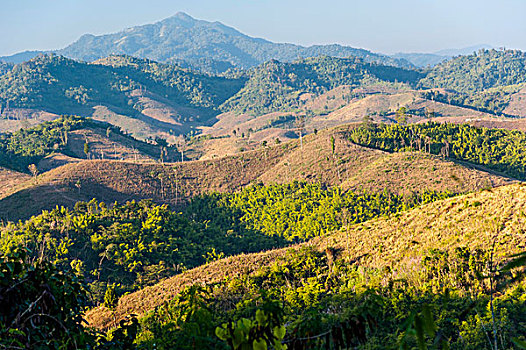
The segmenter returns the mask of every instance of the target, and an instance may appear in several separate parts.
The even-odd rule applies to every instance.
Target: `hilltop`
[[[173,65],[165,65],[149,61],[120,56],[107,58],[90,64],[78,62],[63,57],[51,55],[38,57],[30,61],[17,65],[10,71],[0,77],[0,108],[5,116],[16,115],[31,115],[38,111],[43,111],[57,115],[68,114],[91,116],[104,121],[109,121],[126,130],[133,130],[137,137],[145,138],[155,133],[164,134],[166,139],[171,133],[187,133],[192,127],[209,123],[214,116],[219,105],[235,93],[242,84],[241,80],[207,76],[188,71]]]
[[[468,247],[473,250],[486,248],[489,243],[494,241],[498,242],[495,255],[500,260],[526,247],[526,240],[517,232],[522,232],[524,221],[522,216],[515,213],[523,213],[526,209],[526,191],[523,185],[511,185],[435,202],[389,218],[380,218],[350,226],[326,236],[317,238],[292,248],[299,252],[304,245],[323,253],[329,246],[337,252],[339,256],[363,268],[374,268],[381,269],[387,266],[400,278],[407,277],[425,255],[432,250],[452,252],[458,247]],[[252,275],[264,267],[272,265],[281,258],[290,253],[290,248],[253,254],[245,254],[224,259],[196,268],[168,279],[156,285],[128,295],[122,296],[115,311],[100,307],[88,312],[87,318],[90,325],[101,328],[111,327],[115,318],[119,319],[131,313],[143,315],[154,308],[175,297],[186,286],[196,284],[211,284],[222,281],[228,276],[232,278]],[[451,223],[463,223],[458,226]]]
[[[495,114],[506,113],[506,109],[511,102],[514,94],[520,92],[526,82],[526,78],[523,73],[526,68],[526,53],[519,50],[511,50],[499,51],[493,50],[483,50],[467,56],[460,56],[433,67],[419,83],[419,87],[426,88],[436,88],[447,89],[443,91],[435,91],[428,97],[435,100],[439,100],[450,104],[470,106],[483,111],[487,111]],[[517,116],[524,116],[525,110],[507,110]]]
[[[456,164],[437,156],[420,153],[388,153],[355,145],[348,140],[345,129],[336,128],[303,137],[303,149],[298,140],[272,146],[264,146],[255,150],[208,160],[161,164],[98,160],[76,162],[56,168],[13,188],[0,199],[0,214],[2,218],[12,220],[28,217],[61,205],[71,207],[78,201],[88,201],[93,198],[108,203],[137,199],[152,199],[159,203],[179,204],[197,195],[214,191],[232,192],[252,183],[262,182],[266,184],[279,183],[285,184],[297,180],[320,183],[329,186],[340,186],[345,190],[380,192],[384,190],[403,195],[408,195],[423,189],[461,193],[510,183],[511,179],[464,164]],[[332,138],[334,138],[334,153],[332,149]]]
[[[404,83],[408,85],[416,84],[421,76],[418,72],[406,69],[367,63],[357,58],[345,58],[320,57],[300,60],[289,63],[281,63],[277,61],[270,61],[248,71],[248,79],[241,90],[224,103],[222,107],[223,111],[260,115],[271,112],[288,112],[301,109],[307,100],[314,98],[340,86],[361,87],[366,87],[370,85],[395,85],[395,82]]]
[[[269,62],[245,72],[238,72],[225,77],[203,75],[177,66],[124,56],[111,56],[88,64],[53,55],[39,57],[16,66],[0,78],[0,111],[6,120],[2,123],[23,125],[28,120],[57,117],[61,114],[76,114],[111,123],[142,139],[158,136],[174,141],[172,136],[183,133],[187,134],[199,128],[213,128],[222,113],[259,115],[271,112],[295,112],[305,110],[315,113],[327,111],[327,104],[333,109],[342,106],[326,101],[323,106],[318,99],[329,91],[342,86],[351,89],[341,100],[343,104],[352,97],[352,89],[369,86],[404,86],[415,84],[421,75],[417,72],[399,68],[368,63],[358,58],[335,58],[325,57],[301,60],[291,63]]]
[[[403,106],[415,122],[430,116],[452,121],[491,118],[496,115],[521,116],[526,112],[524,92],[526,82],[520,76],[526,60],[520,51],[491,51],[480,52],[471,56],[460,56],[424,72],[367,62],[357,57],[342,58],[326,57],[307,58],[289,62],[269,61],[246,71],[232,71],[221,76],[206,75],[173,65],[125,56],[110,56],[88,64],[57,56],[42,56],[15,66],[0,77],[0,108],[3,117],[0,123],[2,127],[13,128],[29,125],[34,122],[56,118],[61,114],[76,114],[111,123],[141,139],[161,137],[175,144],[177,135],[203,133],[222,136],[237,132],[244,134],[270,129],[274,138],[291,139],[285,135],[294,126],[294,118],[305,115],[309,131],[360,120],[367,114],[379,121],[393,122],[396,112]],[[463,71],[465,65],[479,67],[469,72]],[[497,78],[507,71],[511,72],[507,80]],[[257,136],[256,140],[268,140],[267,136]]]
[[[21,129],[15,132],[0,134],[0,164],[13,170],[24,172],[44,172],[61,165],[86,159],[104,159],[131,160],[145,162],[153,162],[161,160],[174,160],[178,156],[176,148],[167,147],[160,140],[147,142],[140,141],[124,133],[117,127],[85,118],[72,116],[65,116],[50,122],[45,122],[34,127],[26,129]],[[37,165],[33,170],[28,169],[29,165]]]

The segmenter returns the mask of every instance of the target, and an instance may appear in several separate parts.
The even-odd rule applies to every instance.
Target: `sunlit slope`
[[[178,204],[196,195],[213,191],[230,192],[255,182],[272,183],[289,183],[296,180],[321,183],[330,186],[340,186],[345,190],[380,192],[384,190],[399,194],[410,194],[424,189],[460,193],[508,184],[514,181],[506,177],[423,153],[388,153],[355,145],[346,139],[340,128],[320,132],[294,141],[242,153],[232,156],[199,161],[172,163],[153,163],[100,160],[87,160],[61,166],[11,188],[0,196],[0,217],[9,220],[22,219],[62,205],[71,207],[78,201],[88,201],[94,198],[109,203],[132,200],[149,199],[163,203]]]
[[[420,260],[431,249],[438,248],[449,252],[458,247],[482,248],[488,249],[495,243],[496,260],[501,260],[505,257],[522,250],[526,247],[526,236],[523,232],[526,228],[526,187],[522,184],[514,184],[439,201],[387,218],[380,218],[360,224],[353,225],[323,237],[316,238],[307,243],[296,245],[291,249],[298,249],[304,245],[310,245],[320,251],[325,251],[327,247],[334,248],[338,255],[357,265],[380,268],[388,266],[392,273],[407,276],[412,269],[419,267]],[[211,283],[223,280],[228,277],[252,274],[263,266],[267,266],[286,253],[289,248],[254,254],[242,255],[220,260],[191,270],[168,279],[156,285],[122,297],[114,313],[102,306],[88,312],[87,319],[90,325],[103,328],[112,326],[116,320],[132,313],[141,315],[175,296],[184,286],[197,283]]]

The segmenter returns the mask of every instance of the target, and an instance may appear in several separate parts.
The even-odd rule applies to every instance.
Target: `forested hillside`
[[[73,210],[59,208],[42,214],[27,221],[1,227],[2,239],[0,243],[4,253],[14,250],[16,246],[23,245],[36,254],[44,254],[45,258],[64,267],[75,266],[78,274],[89,280],[95,303],[100,302],[106,285],[114,281],[119,281],[121,292],[135,290],[211,260],[235,254],[260,251],[283,246],[288,242],[304,241],[341,227],[346,222],[350,223],[361,222],[379,216],[398,212],[421,204],[450,196],[446,193],[427,192],[406,198],[386,193],[374,194],[343,193],[340,189],[326,189],[304,183],[295,183],[290,185],[249,187],[236,194],[210,194],[193,199],[181,213],[170,211],[166,205],[160,206],[146,201],[109,207],[103,202],[78,202]],[[337,213],[342,209],[349,213],[345,217]],[[269,220],[270,217],[281,217],[279,221]],[[45,252],[39,248],[44,244],[48,246]]]
[[[436,66],[428,72],[418,85],[422,88],[437,88],[446,89],[446,91],[428,95],[429,98],[455,104],[470,106],[495,113],[502,113],[509,102],[512,94],[518,92],[526,81],[526,53],[518,50],[507,50],[503,51],[489,50],[482,50],[477,53],[466,56],[460,56]]]
[[[64,156],[69,157],[63,163],[84,159],[104,157],[104,149],[107,159],[117,159],[125,157],[145,161],[152,161],[162,159],[173,160],[175,151],[173,149],[143,142],[123,133],[118,127],[88,119],[74,116],[66,116],[51,122],[45,122],[29,129],[21,129],[17,132],[0,134],[0,166],[21,172],[37,172],[33,175],[42,170],[48,170],[61,164],[53,165],[53,159],[44,159],[53,156]],[[41,166],[43,160],[50,165]],[[98,135],[98,139],[93,136]]]
[[[1,76],[5,74],[10,71],[13,67],[13,64],[1,62],[0,60],[0,76]]]
[[[126,115],[131,119],[136,118],[146,120],[151,124],[168,130],[172,128],[180,131],[182,126],[186,131],[192,123],[206,124],[212,117],[218,114],[217,107],[236,92],[242,85],[241,80],[205,76],[185,70],[173,65],[167,65],[122,56],[109,58],[90,64],[75,61],[59,56],[49,55],[38,57],[28,62],[18,65],[11,71],[0,77],[0,104],[3,112],[8,108],[29,108],[38,109],[57,114],[76,114],[86,116],[92,115],[94,107],[100,105],[108,107],[114,112]],[[151,99],[170,111],[159,116],[144,112]]]
[[[465,56],[460,56],[436,66],[427,73],[425,78],[420,81],[421,87],[434,88],[444,88],[454,90],[460,93],[465,93],[478,92],[492,88],[514,85],[522,83],[526,83],[526,76],[523,74],[526,69],[526,53],[519,50],[508,50],[504,51],[490,50],[482,50],[477,53]]]
[[[342,85],[348,85],[352,87],[360,87],[378,84],[405,83],[409,86],[416,83],[421,76],[418,72],[405,69],[367,63],[357,58],[343,58],[320,57],[300,60],[290,63],[281,63],[277,61],[270,61],[247,72],[248,80],[242,89],[221,106],[222,110],[259,115],[275,111],[292,111],[301,108],[304,103],[303,94],[313,94],[317,96]]]
[[[283,61],[292,61],[302,57],[309,57],[323,55],[342,57],[354,56],[363,58],[369,62],[378,62],[384,64],[411,67],[409,62],[361,49],[338,45],[317,45],[309,47],[304,47],[299,45],[275,43],[262,39],[251,37],[221,23],[198,20],[184,13],[177,14],[157,23],[134,27],[117,33],[98,36],[86,35],[57,53],[65,56],[88,61],[95,60],[116,53],[151,59],[162,62],[170,62],[182,60],[200,69],[211,72],[221,72],[230,66],[247,69],[272,59]]]
[[[525,111],[520,93],[526,85],[523,72],[526,61],[521,51],[486,51],[470,56],[462,56],[437,66],[427,72],[369,63],[357,57],[337,58],[327,56],[302,59],[289,63],[272,60],[246,71],[232,70],[221,76],[212,76],[194,72],[175,65],[124,56],[110,56],[89,64],[75,61],[58,56],[42,56],[16,66],[0,77],[0,108],[4,118],[21,119],[20,115],[42,112],[56,114],[78,114],[113,123],[141,138],[160,137],[173,140],[174,135],[200,132],[202,128],[212,130],[224,113],[235,116],[243,115],[252,118],[272,113],[287,113],[317,117],[337,110],[352,102],[360,102],[363,113],[387,116],[390,110],[382,110],[382,103],[373,98],[365,99],[374,95],[391,95],[416,88],[422,88],[415,98],[430,102],[417,111],[409,111],[408,114],[440,116],[440,107],[436,112],[430,104],[439,101],[445,105],[464,106],[493,114],[505,113],[520,117]],[[264,124],[268,128],[287,129],[287,124],[279,121]],[[333,120],[329,125],[346,121]],[[462,67],[471,67],[468,72]]]
[[[507,174],[522,180],[526,179],[526,136],[524,132],[499,129],[478,128],[467,125],[433,123],[429,122],[424,124],[414,124],[405,126],[397,124],[369,124],[353,129],[349,133],[350,140],[360,145],[395,152],[411,150],[419,150],[481,165]]]
[[[524,227],[524,219],[512,214],[524,209],[525,192],[523,186],[515,185],[440,201],[407,212],[350,226],[332,234],[292,248],[222,259],[186,272],[147,289],[122,297],[115,310],[103,306],[88,314],[88,320],[99,326],[108,327],[113,323],[112,316],[148,310],[140,320],[141,330],[136,343],[139,348],[188,348],[196,343],[205,348],[235,348],[233,342],[240,344],[263,341],[267,344],[282,344],[292,349],[353,347],[358,349],[379,348],[432,348],[436,345],[458,349],[481,349],[492,344],[492,335],[497,334],[501,347],[513,349],[524,341],[524,282],[515,279],[504,266],[512,255],[524,249],[524,236],[517,233]],[[270,332],[260,335],[251,330],[264,328]],[[462,222],[462,226],[454,226],[451,222]],[[521,267],[518,261],[511,266]]]

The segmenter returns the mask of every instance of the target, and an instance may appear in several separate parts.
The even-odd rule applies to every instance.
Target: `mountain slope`
[[[8,72],[13,68],[13,65],[9,63],[4,63],[0,61],[0,76],[4,75]]]
[[[114,54],[123,54],[152,59],[163,62],[167,62],[181,59],[195,64],[204,58],[219,62],[227,62],[237,67],[248,68],[272,59],[283,61],[290,61],[302,57],[325,55],[344,57],[351,56],[361,57],[369,61],[379,62],[388,64],[410,66],[406,61],[398,60],[385,56],[372,53],[366,50],[334,45],[303,47],[298,45],[288,44],[277,44],[263,39],[253,38],[243,34],[233,28],[224,25],[218,22],[209,22],[195,19],[184,13],[178,13],[174,16],[153,24],[129,28],[121,32],[99,36],[86,35],[57,53],[70,57],[87,61],[91,61]]]
[[[362,269],[387,267],[399,278],[410,277],[421,258],[434,249],[438,249],[452,253],[457,247],[467,247],[471,249],[484,249],[492,242],[497,242],[495,254],[497,260],[501,261],[504,257],[525,249],[526,241],[522,232],[525,224],[523,215],[515,215],[526,211],[526,188],[522,185],[511,185],[435,202],[389,218],[380,218],[354,225],[324,237],[319,237],[300,245],[295,246],[294,250],[298,251],[305,245],[323,253],[329,245],[339,255]],[[263,267],[269,266],[290,252],[290,248],[259,253],[230,257],[188,271],[168,279],[154,286],[121,297],[117,307],[113,312],[101,306],[86,313],[89,324],[99,328],[111,327],[118,320],[131,313],[142,315],[176,296],[186,286],[196,284],[209,284],[221,281],[227,276],[231,278],[237,276],[252,275]]]
[[[263,114],[273,112],[284,112],[301,108],[307,99],[320,95],[339,86],[359,87],[378,84],[387,85],[397,83],[416,84],[421,75],[416,71],[393,67],[366,63],[362,59],[353,58],[316,57],[295,61],[291,63],[283,63],[276,61],[269,61],[247,72],[248,80],[240,91],[224,103],[221,107],[223,111],[254,114]]]
[[[422,74],[411,70],[369,63],[357,58],[340,58],[322,57],[306,59],[288,63],[270,61],[246,72],[238,72],[227,77],[210,76],[183,69],[177,66],[124,56],[111,56],[89,64],[74,61],[60,56],[49,55],[39,57],[17,66],[0,78],[0,110],[6,118],[23,119],[42,112],[54,114],[73,114],[87,116],[114,124],[140,138],[144,138],[161,135],[164,139],[174,134],[188,133],[197,127],[210,126],[217,121],[215,117],[223,111],[256,115],[279,111],[284,112],[300,109],[307,103],[332,89],[345,85],[352,88],[374,85],[382,86],[415,85]]]
[[[89,34],[84,35],[75,42],[63,49],[54,51],[57,54],[89,62],[115,54],[122,54],[151,59],[161,62],[180,62],[184,65],[210,72],[222,72],[232,67],[249,68],[269,60],[292,61],[302,57],[308,57],[324,55],[342,57],[354,56],[362,58],[369,62],[376,62],[408,68],[412,66],[408,61],[374,53],[367,50],[338,45],[316,45],[308,47],[283,43],[274,43],[263,39],[251,37],[221,23],[198,20],[182,12],[156,23],[129,28],[117,33],[96,36]],[[6,57],[0,57],[0,61],[15,63],[26,61],[44,52],[30,51]]]
[[[61,205],[71,207],[78,201],[88,201],[94,198],[107,203],[120,202],[135,199],[151,199],[160,203],[178,204],[197,195],[213,191],[231,192],[255,182],[286,184],[296,180],[321,183],[326,186],[340,186],[345,190],[380,192],[384,190],[403,195],[409,195],[423,189],[461,193],[511,183],[510,179],[439,158],[435,156],[418,153],[391,154],[354,145],[345,138],[345,132],[337,128],[304,137],[302,149],[298,140],[271,147],[265,147],[233,156],[203,161],[165,164],[147,164],[101,160],[69,164],[52,170],[14,188],[0,199],[0,218],[14,220],[28,217]],[[331,143],[331,137],[335,140],[333,153]]]
[[[512,96],[520,91],[526,83],[526,76],[524,72],[526,68],[526,53],[519,50],[498,51],[494,50],[483,50],[468,56],[460,56],[433,67],[419,83],[420,88],[438,88],[443,90],[430,92],[428,98],[457,105],[471,106],[483,111],[488,111],[495,114],[503,113],[512,100]],[[521,116],[524,110],[508,110],[509,115]]]
[[[67,163],[76,162],[86,159],[106,159],[129,160],[148,162],[154,162],[161,159],[168,161],[179,157],[174,148],[143,142],[127,135],[118,128],[106,123],[102,123],[81,117],[67,116],[53,121],[43,123],[32,128],[22,129],[12,133],[0,134],[0,165],[17,171],[28,172],[43,172]],[[31,166],[37,165],[36,169],[27,169]],[[163,152],[161,157],[161,148]]]
[[[468,47],[459,49],[446,49],[431,53],[398,53],[391,55],[391,57],[400,59],[404,59],[410,62],[417,67],[422,68],[428,67],[432,67],[445,61],[452,59],[453,57],[470,55],[481,50],[489,49],[493,49],[493,47],[489,45],[476,45]]]
[[[415,66],[420,68],[431,67],[450,59],[450,56],[440,55],[432,53],[397,53],[392,55],[392,57],[400,59],[404,59],[410,62]]]
[[[100,106],[108,108],[113,112],[149,124],[155,131],[168,133],[172,128],[176,132],[186,132],[194,125],[207,124],[217,113],[217,106],[236,92],[241,86],[242,80],[207,76],[191,72],[172,65],[167,65],[123,56],[111,57],[89,64],[77,62],[63,57],[51,55],[36,58],[28,62],[15,66],[11,71],[0,77],[0,109],[8,114],[8,109],[19,108],[41,110],[57,114],[75,114],[91,117]]]

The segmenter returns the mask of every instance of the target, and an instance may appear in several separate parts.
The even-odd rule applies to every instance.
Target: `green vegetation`
[[[440,64],[431,69],[420,82],[419,85],[426,88],[444,88],[454,90],[460,93],[478,92],[492,88],[513,85],[522,83],[526,83],[526,77],[523,73],[526,68],[526,53],[519,50],[508,50],[504,51],[490,50],[482,50],[471,55],[458,57]]]
[[[67,133],[71,131],[93,126],[94,122],[78,117],[69,116],[50,122],[43,123],[35,127],[28,129],[21,129],[15,133],[0,134],[0,165],[5,167],[24,172],[27,172],[29,164],[34,164],[44,157],[53,153],[62,151],[65,147],[67,142]]]
[[[86,35],[64,49],[58,51],[59,54],[89,62],[112,54],[117,52],[139,57],[145,57],[162,62],[173,62],[184,61],[186,65],[190,65],[209,72],[223,71],[234,66],[240,68],[250,68],[271,59],[277,59],[281,61],[292,61],[300,57],[308,57],[324,55],[343,57],[353,56],[362,58],[367,61],[396,66],[412,67],[407,61],[396,59],[362,49],[338,45],[316,45],[307,47],[291,44],[275,43],[247,36],[230,27],[217,22],[209,22],[195,19],[184,13],[179,13],[158,23],[133,28],[133,39],[129,36],[129,32],[125,31],[113,34],[98,36]]]
[[[390,125],[382,124],[374,124],[358,127],[349,131],[348,137],[353,142],[359,145],[375,148],[391,152],[395,152],[411,150],[419,150],[481,165],[519,179],[526,179],[526,136],[524,132],[500,129],[477,128],[466,124],[444,124],[428,122],[424,124],[403,125],[395,124]]]
[[[139,329],[137,319],[132,317],[129,321],[122,321],[119,327],[107,333],[98,332],[84,327],[83,318],[85,308],[88,304],[88,295],[81,278],[70,269],[62,270],[45,259],[33,260],[27,250],[17,249],[18,250],[0,254],[0,347],[4,349],[108,349],[130,349]]]
[[[157,157],[156,150],[152,150],[152,146],[126,135],[117,127],[76,116],[66,116],[51,122],[46,122],[29,129],[21,129],[13,133],[0,134],[0,166],[23,172],[27,172],[30,165],[38,163],[43,158],[54,153],[59,152],[69,154],[67,147],[68,133],[75,130],[85,129],[89,128],[93,129],[110,130],[115,134],[126,137],[133,140],[139,150],[147,154]],[[87,150],[89,153],[89,144]]]
[[[75,114],[89,116],[93,112],[92,107],[98,105],[110,106],[114,111],[132,116],[138,115],[144,108],[138,98],[131,95],[132,91],[136,90],[162,100],[175,108],[181,106],[194,110],[179,121],[188,121],[190,117],[201,118],[203,122],[217,114],[216,107],[233,94],[241,87],[242,81],[208,76],[190,72],[174,65],[169,65],[123,56],[113,56],[101,61],[90,64],[80,62],[54,55],[45,55],[16,66],[8,73],[0,77],[0,109],[20,107],[41,109],[58,114]]]
[[[5,74],[10,71],[13,67],[13,65],[9,63],[5,63],[0,61],[0,76],[1,76]]]
[[[88,203],[79,202],[73,210],[58,208],[17,224],[9,223],[2,228],[0,248],[3,252],[9,252],[20,246],[28,247],[39,259],[44,257],[57,265],[74,268],[80,276],[84,276],[89,280],[94,301],[99,303],[107,293],[108,284],[118,280],[120,292],[132,291],[193,267],[230,255],[260,251],[283,246],[288,242],[303,241],[341,227],[345,223],[362,222],[380,215],[387,215],[450,195],[428,192],[408,198],[387,194],[357,194],[350,192],[344,193],[337,188],[327,189],[320,186],[303,183],[295,183],[290,185],[251,186],[235,194],[213,194],[201,196],[192,200],[182,213],[172,211],[165,205],[157,205],[149,201],[135,202],[110,207],[94,200]]]
[[[526,82],[524,72],[526,68],[526,53],[518,50],[497,51],[493,50],[482,50],[472,55],[461,56],[440,64],[431,69],[418,84],[420,88],[439,88],[446,89],[446,92],[425,92],[423,97],[446,103],[476,108],[490,113],[499,114],[503,111],[510,101],[510,95],[520,90]]]
[[[194,221],[190,215],[171,211],[164,205],[157,205],[147,201],[129,203],[110,207],[94,200],[88,203],[79,202],[73,210],[58,208],[17,224],[11,223],[3,226],[0,242],[0,250],[6,254],[21,246],[29,248],[38,259],[44,258],[58,266],[74,268],[79,276],[84,276],[90,283],[90,287],[95,303],[101,301],[109,283],[119,281],[121,293],[154,283],[161,279],[226,255],[238,254],[242,252],[253,252],[283,246],[284,242],[280,239],[266,236],[248,228],[238,221],[228,226],[219,227],[206,221]],[[227,222],[233,215],[224,207],[221,218]]]
[[[248,80],[242,89],[221,106],[223,111],[233,111],[241,113],[263,114],[274,111],[291,111],[299,109],[302,105],[301,94],[308,93],[319,95],[341,85],[349,85],[355,87],[382,83],[391,84],[397,82],[409,84],[415,84],[422,75],[416,71],[368,63],[358,58],[346,58],[318,57],[299,60],[292,63],[283,63],[273,60],[248,71]]]
[[[471,349],[494,348],[494,330],[498,340],[498,349],[512,349],[525,335],[524,325],[526,311],[525,284],[509,285],[512,275],[503,272],[497,279],[489,251],[459,248],[450,253],[438,250],[430,251],[411,272],[359,268],[330,248],[324,254],[308,248],[290,250],[288,254],[271,265],[250,276],[225,277],[224,281],[204,287],[195,286],[187,289],[172,301],[155,309],[140,320],[141,328],[137,340],[137,347],[141,349],[167,349],[171,348],[190,349],[196,344],[203,348],[227,348],[213,334],[226,341],[231,349],[265,349],[278,340],[282,343],[273,348],[304,349],[334,349],[345,348],[368,349]],[[500,289],[497,297],[490,298],[496,287]]]
[[[257,232],[274,237],[282,237],[288,241],[299,242],[339,229],[342,225],[363,222],[381,216],[396,213],[413,207],[440,199],[446,198],[452,194],[428,191],[408,197],[404,197],[386,193],[369,194],[365,193],[344,192],[337,187],[331,188],[325,188],[318,184],[308,184],[304,182],[296,182],[286,185],[273,185],[265,186],[261,184],[249,186],[242,190],[231,194],[214,194],[201,196],[193,199],[185,211],[202,221],[207,220],[214,224],[226,227],[220,212],[226,208],[239,213],[238,220]]]
[[[431,348],[471,349],[492,348],[494,334],[498,335],[499,349],[509,349],[524,340],[525,284],[514,280],[524,259],[522,254],[505,269],[498,269],[491,248],[475,249],[461,246],[450,250],[430,249],[413,261],[410,267],[395,264],[376,268],[359,264],[339,248],[333,248],[328,236],[324,252],[308,245],[292,248],[250,274],[226,275],[217,283],[189,286],[177,296],[138,319],[132,318],[110,333],[96,336],[73,320],[72,331],[78,333],[78,343],[109,348],[170,349],[210,348],[215,349],[262,349],[355,348],[362,349]],[[254,185],[234,194],[212,194],[195,198],[180,214],[150,202],[130,203],[109,208],[101,202],[79,203],[74,210],[59,208],[23,222],[6,224],[2,229],[0,248],[7,263],[28,259],[17,257],[21,247],[29,247],[32,261],[50,261],[42,268],[66,271],[69,278],[86,278],[92,299],[79,291],[82,300],[71,301],[73,310],[95,301],[114,311],[120,294],[157,281],[192,266],[212,262],[225,256],[242,252],[257,251],[285,245],[287,240],[302,241],[351,224],[390,214],[448,196],[444,194],[425,192],[408,199],[386,194],[357,194],[299,182],[288,185]],[[17,335],[20,342],[25,341],[29,331],[44,334],[49,324],[29,330],[20,326],[15,329],[0,322],[0,331]],[[22,314],[39,295],[29,294],[27,304],[11,314]],[[23,274],[34,269],[27,264],[13,270]],[[16,275],[1,286],[12,286]],[[3,279],[11,265],[1,269]],[[60,314],[58,310],[49,310],[50,315]],[[19,288],[35,288],[32,283]],[[61,284],[65,289],[73,280]]]

